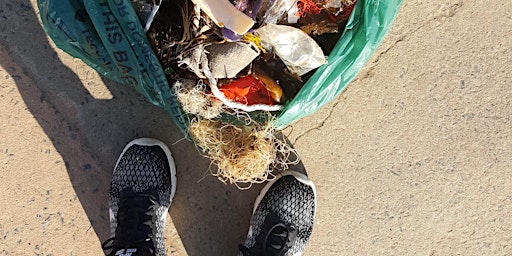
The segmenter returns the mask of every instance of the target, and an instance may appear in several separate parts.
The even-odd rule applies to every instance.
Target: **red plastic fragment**
[[[308,14],[319,14],[322,10],[317,4],[314,0],[301,0],[297,1],[298,12],[298,16],[301,17],[303,17],[307,15]]]
[[[235,80],[228,84],[222,85],[219,89],[227,98],[233,101],[244,104],[248,105],[261,104],[271,105],[275,105],[276,103],[270,95],[270,93],[265,86],[262,81],[250,75]]]

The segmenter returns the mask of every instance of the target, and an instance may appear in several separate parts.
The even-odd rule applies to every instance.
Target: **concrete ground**
[[[304,255],[512,255],[512,2],[496,0],[480,1],[446,0],[433,1],[407,0],[404,4],[391,30],[368,64],[340,97],[317,113],[300,121],[285,131],[301,155],[305,166],[318,191],[318,208],[313,235]],[[0,1],[0,191],[0,255],[102,255],[101,242],[108,238],[107,191],[111,172],[117,158],[125,144],[136,137],[147,136],[162,140],[172,148],[178,171],[178,189],[170,213],[165,240],[172,255],[236,255],[237,244],[244,242],[253,202],[261,185],[243,192],[206,174],[210,162],[199,155],[191,142],[184,140],[165,111],[149,104],[133,90],[99,77],[93,70],[54,47],[41,28],[34,0]]]

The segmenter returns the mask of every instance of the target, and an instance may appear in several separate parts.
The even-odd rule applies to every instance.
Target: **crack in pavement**
[[[378,52],[376,57],[372,62],[367,64],[364,73],[354,79],[351,83],[352,83],[361,79],[365,79],[372,76],[373,72],[378,66],[381,58],[387,54],[391,49],[395,48],[397,44],[408,39],[412,35],[416,34],[419,30],[423,28],[429,24],[440,18],[451,18],[455,16],[463,5],[461,1],[456,1],[448,5],[441,6],[437,14],[426,20],[414,28],[407,31],[401,34],[389,45],[384,49]],[[309,133],[314,130],[320,129],[324,125],[328,118],[332,115],[334,109],[338,104],[340,99],[339,95],[334,104],[330,108],[325,118],[317,125],[306,130],[301,133],[294,139],[293,144],[294,144],[300,139]]]
[[[319,124],[304,131],[298,135],[297,136],[294,140],[293,143],[294,144],[301,138],[305,135],[314,130],[317,130],[323,127],[332,114],[334,109],[338,104],[340,101],[339,97],[334,101],[333,106],[330,107],[328,112],[326,116],[324,118]]]
[[[366,65],[366,69],[361,77],[356,77],[355,81],[361,79],[365,79],[371,76],[376,68],[381,58],[385,55],[400,42],[405,41],[412,35],[416,34],[419,30],[423,28],[429,24],[440,18],[451,18],[455,16],[458,11],[463,5],[461,1],[457,1],[447,6],[442,6],[438,11],[437,15],[435,15],[426,20],[414,28],[400,34],[397,39],[384,49],[378,53],[374,60]]]

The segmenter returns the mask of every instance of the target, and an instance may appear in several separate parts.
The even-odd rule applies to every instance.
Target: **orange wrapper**
[[[276,103],[272,98],[269,92],[262,81],[250,75],[235,80],[228,84],[219,87],[219,90],[229,99],[236,102],[248,105],[262,104],[269,105],[275,105]]]

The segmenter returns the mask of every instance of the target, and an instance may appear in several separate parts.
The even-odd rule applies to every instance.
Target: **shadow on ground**
[[[237,251],[237,244],[243,242],[248,227],[253,201],[261,186],[254,186],[251,190],[239,191],[235,186],[223,184],[213,177],[205,175],[210,163],[207,159],[200,156],[192,143],[182,139],[182,134],[172,122],[170,116],[162,110],[147,103],[143,97],[130,88],[107,80],[103,81],[112,95],[112,99],[97,99],[90,94],[76,73],[77,69],[64,64],[50,45],[36,14],[35,1],[16,0],[0,3],[0,50],[7,52],[7,59],[0,59],[0,63],[15,80],[26,105],[64,160],[70,180],[93,228],[100,241],[107,240],[109,233],[107,193],[111,172],[119,154],[127,142],[138,137],[153,137],[161,140],[171,147],[177,167],[178,183],[176,195],[170,213],[173,222],[180,236],[188,255],[235,255]],[[21,74],[27,75],[32,81],[17,79]]]

